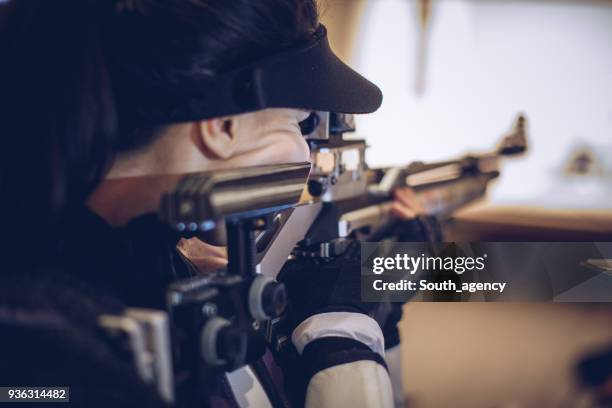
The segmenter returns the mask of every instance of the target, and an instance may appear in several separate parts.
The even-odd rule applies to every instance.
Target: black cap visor
[[[379,108],[382,102],[382,93],[378,87],[360,75],[340,60],[330,48],[325,27],[321,25],[309,43],[272,56],[236,70],[189,84],[174,85],[172,90],[156,90],[149,88],[141,95],[140,106],[136,121],[152,123],[172,123],[220,117],[255,111],[268,108],[294,108],[356,114],[373,112]]]

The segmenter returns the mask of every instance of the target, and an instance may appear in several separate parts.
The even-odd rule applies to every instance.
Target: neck
[[[190,130],[193,126],[189,124],[179,124],[166,127],[163,131],[155,136],[155,140],[148,145],[137,150],[119,153],[115,158],[112,168],[106,176],[106,180],[101,183],[87,200],[87,206],[113,226],[122,226],[128,223],[133,218],[149,213],[156,213],[159,208],[161,195],[173,188],[181,177],[186,173],[206,170],[207,163],[190,138]]]
[[[85,205],[108,222],[111,226],[116,227],[124,226],[132,219],[145,214],[154,213],[158,211],[162,194],[171,190],[180,179],[181,175],[166,175],[162,176],[149,176],[108,179],[101,183],[88,199]]]

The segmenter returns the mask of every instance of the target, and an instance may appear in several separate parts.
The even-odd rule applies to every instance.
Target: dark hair
[[[146,144],[154,137],[155,125],[134,123],[128,113],[139,110],[130,85],[136,79],[146,78],[147,83],[166,87],[184,79],[195,80],[228,70],[276,52],[285,47],[309,38],[319,24],[314,0],[14,0],[0,8],[0,135],[3,139],[0,163],[0,188],[3,233],[11,238],[36,237],[45,243],[58,229],[63,216],[73,206],[80,205],[100,181],[116,153]]]

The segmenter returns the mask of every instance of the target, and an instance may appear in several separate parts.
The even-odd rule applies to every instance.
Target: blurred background
[[[519,111],[528,117],[529,150],[525,157],[503,163],[502,175],[485,202],[460,212],[455,218],[449,239],[464,241],[551,241],[612,241],[612,1],[572,0],[321,0],[322,19],[329,29],[332,46],[344,60],[382,88],[385,100],[377,113],[357,118],[358,136],[366,139],[370,146],[368,161],[373,166],[404,164],[415,160],[432,161],[490,149],[509,128]],[[592,402],[577,385],[575,366],[584,355],[612,344],[612,304],[414,303],[406,305],[402,326],[404,378],[407,400],[410,407],[558,407],[591,406]]]
[[[504,203],[533,200],[561,208],[611,209],[612,189],[599,186],[550,197],[551,187],[568,174],[573,159],[581,153],[593,162],[588,170],[612,184],[612,1],[518,0],[327,0],[322,2],[323,18],[332,29],[332,44],[350,64],[381,87],[385,97],[382,108],[375,114],[358,117],[358,132],[371,143],[368,159],[372,165],[402,164],[411,159],[434,160],[490,148],[510,125],[518,112],[523,112],[528,116],[532,136],[529,154],[520,162],[509,163],[491,199],[495,202]]]

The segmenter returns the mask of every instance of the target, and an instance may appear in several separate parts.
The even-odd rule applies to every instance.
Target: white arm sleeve
[[[331,367],[321,371],[312,378],[307,389],[305,404],[306,408],[323,407],[380,408],[393,407],[393,399],[391,383],[387,372],[384,367],[373,361],[363,360]]]
[[[406,401],[404,393],[403,376],[402,362],[403,362],[401,350],[401,344],[396,346],[385,351],[385,361],[387,365],[393,390],[394,404],[396,408],[405,407],[406,405]]]
[[[347,312],[328,312],[314,315],[308,318],[295,328],[292,334],[292,342],[301,355],[306,345],[313,341],[326,337],[341,337],[348,338],[359,341],[367,346],[373,351],[384,357],[384,337],[379,325],[374,319],[364,314]]]
[[[355,361],[343,363],[325,368],[313,375],[308,384],[305,403],[305,407],[331,407],[348,406],[352,408],[367,407],[393,407],[393,394],[391,382],[389,375],[385,367],[376,361],[361,359]],[[328,337],[337,337],[355,340],[365,345],[372,351],[384,358],[384,336],[377,322],[369,316],[360,313],[340,312],[331,312],[313,315],[300,324],[292,333],[292,341],[298,352],[302,354],[307,345],[314,341]]]

